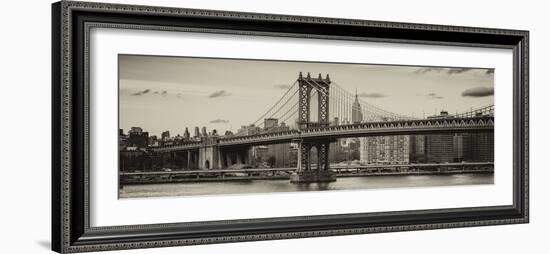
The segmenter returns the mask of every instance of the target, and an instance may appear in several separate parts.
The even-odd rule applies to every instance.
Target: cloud
[[[362,92],[364,93],[359,93],[358,95],[359,97],[372,98],[382,98],[387,96],[381,93],[366,93]]]
[[[444,97],[436,94],[437,93],[428,93],[426,96],[430,99],[444,99]]]
[[[210,123],[218,124],[222,123],[224,124],[229,123],[229,120],[219,119],[214,119],[216,120],[211,120]]]
[[[450,68],[447,70],[447,74],[458,74],[472,70],[472,68]]]
[[[144,95],[146,94],[163,95],[167,95],[167,91],[166,90],[160,91],[151,91],[151,89],[144,89],[146,90],[139,91],[131,94],[131,95],[136,96]]]
[[[276,85],[274,85],[274,88],[281,89],[286,89],[290,88],[290,85],[280,84]]]
[[[423,67],[421,68],[420,68],[414,71],[415,73],[419,74],[423,74],[429,72],[440,72],[441,70],[441,68],[424,67]]]
[[[458,67],[454,68],[442,67],[423,67],[414,71],[415,73],[420,74],[424,74],[429,72],[450,74],[448,75],[458,74],[474,70],[474,68],[470,68]]]
[[[494,94],[494,88],[492,87],[476,87],[468,89],[467,89],[462,92],[462,96],[465,97],[482,97],[493,96]]]
[[[148,89],[144,89],[146,90],[139,91],[131,94],[133,96],[140,96],[148,93],[152,90]]]
[[[226,96],[228,96],[232,95],[224,90],[220,90],[218,91],[217,91],[213,93],[208,96],[210,98],[214,98]]]

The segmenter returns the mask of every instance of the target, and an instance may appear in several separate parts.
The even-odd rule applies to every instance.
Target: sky
[[[202,58],[163,56],[119,55],[119,126],[126,132],[132,127],[141,127],[152,135],[160,135],[161,131],[169,130],[171,135],[182,134],[187,126],[192,134],[195,126],[206,126],[209,131],[216,129],[220,134],[230,129],[234,132],[243,125],[247,125],[255,121],[275,103],[297,79],[299,72],[311,72],[315,78],[321,72],[324,78],[328,73],[332,82],[352,93],[356,91],[361,100],[389,111],[403,115],[421,117],[435,114],[444,109],[452,114],[469,111],[470,109],[494,104],[494,69],[470,68],[466,66],[458,67],[407,66],[360,64],[303,62]]]

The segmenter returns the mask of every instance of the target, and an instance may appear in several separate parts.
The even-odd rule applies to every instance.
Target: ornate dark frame
[[[52,4],[52,250],[63,253],[186,245],[354,234],[522,223],[528,223],[529,184],[528,175],[528,70],[528,31],[372,21],[248,13],[111,4],[63,1]],[[91,27],[110,27],[115,28],[243,34],[252,35],[390,42],[435,45],[450,45],[513,49],[513,62],[514,110],[513,161],[514,181],[513,206],[472,207],[448,209],[310,216],[185,223],[100,227],[89,227],[88,158],[88,34]]]

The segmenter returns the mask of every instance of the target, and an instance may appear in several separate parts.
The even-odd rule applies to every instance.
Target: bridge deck
[[[216,141],[215,145],[220,147],[237,146],[249,146],[291,142],[294,140],[305,139],[309,139],[330,138],[328,139],[387,135],[406,135],[425,134],[448,133],[460,133],[469,132],[490,131],[494,130],[494,116],[481,116],[483,117],[461,118],[443,118],[411,120],[396,121],[370,122],[354,124],[307,128],[302,130],[294,130],[281,132],[265,133],[245,136],[225,137],[218,137]],[[195,141],[187,144],[162,147],[151,148],[152,151],[163,152],[197,149],[208,144]]]

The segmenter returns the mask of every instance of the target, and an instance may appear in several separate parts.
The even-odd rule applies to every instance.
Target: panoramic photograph
[[[476,67],[383,65],[379,64],[318,62],[135,55],[119,54],[118,59],[119,77],[118,182],[118,198],[142,198],[207,195],[234,195],[241,194],[403,188],[432,188],[445,186],[494,185],[494,69]]]

